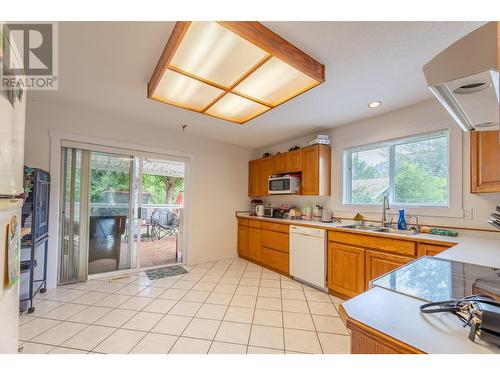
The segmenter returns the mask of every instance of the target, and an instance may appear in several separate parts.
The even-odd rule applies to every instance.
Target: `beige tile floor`
[[[115,281],[95,280],[52,289],[37,297],[34,314],[20,316],[20,344],[23,353],[215,353],[221,354],[302,353],[349,353],[350,337],[338,314],[339,299],[249,262],[236,258],[186,267],[190,273],[152,281],[142,272]]]

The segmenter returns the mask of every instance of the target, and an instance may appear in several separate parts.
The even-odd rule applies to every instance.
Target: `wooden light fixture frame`
[[[230,86],[226,87],[170,65],[171,60],[189,28],[191,21],[177,21],[148,84],[147,97],[161,102],[235,123],[242,124],[258,116],[317,86],[325,81],[325,67],[317,61],[257,21],[217,21],[218,24],[240,36],[268,53],[268,54]],[[315,80],[312,84],[274,104],[267,103],[252,97],[233,91],[236,86],[273,57],[277,58]],[[164,73],[168,69],[224,91],[201,110],[169,101],[153,94],[157,87]],[[267,107],[268,108],[256,115],[252,114],[240,122],[233,119],[205,112],[228,93],[233,94]]]

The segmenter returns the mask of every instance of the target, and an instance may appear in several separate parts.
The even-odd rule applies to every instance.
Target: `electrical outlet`
[[[472,219],[473,217],[473,208],[464,208],[463,212],[464,214],[464,218],[467,219]]]

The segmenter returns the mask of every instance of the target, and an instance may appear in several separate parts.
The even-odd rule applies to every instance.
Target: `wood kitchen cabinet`
[[[243,219],[239,219],[238,222],[237,244],[237,248],[239,256],[243,256],[244,257],[248,256],[249,239],[248,234],[248,220]]]
[[[330,195],[331,158],[331,150],[329,146],[323,145],[314,145],[302,149],[302,195]]]
[[[248,230],[248,250],[247,257],[255,261],[260,262],[261,248],[261,228],[249,227]]]
[[[290,151],[286,153],[286,163],[287,173],[300,172],[302,171],[302,150],[298,150]]]
[[[413,241],[365,234],[355,233],[343,230],[328,230],[328,287],[332,293],[343,298],[351,298],[365,291],[370,281],[392,270],[415,259],[417,243]]]
[[[500,153],[500,136],[499,131],[473,131],[469,133],[470,135],[470,167],[471,189],[471,193],[496,193],[500,192],[500,165],[499,161]]]
[[[424,243],[420,243],[418,244],[417,253],[417,257],[426,256],[434,256],[445,250],[447,250],[450,246],[432,244]]]
[[[248,195],[251,197],[256,197],[261,196],[268,195],[268,181],[269,177],[272,173],[272,160],[271,156],[270,157],[258,159],[249,161],[249,176]]]
[[[283,174],[288,172],[287,165],[287,153],[279,153],[281,154],[276,154],[272,156],[272,174]]]
[[[342,296],[350,298],[365,291],[365,249],[333,242],[328,242],[328,288]]]
[[[253,160],[249,162],[249,181],[248,194],[250,197],[254,197],[259,195],[259,184],[260,180],[259,176],[260,172],[260,159],[256,159],[258,160]]]
[[[271,174],[301,173],[302,177],[301,195],[330,195],[331,159],[331,150],[329,146],[325,145],[313,145],[301,149],[274,155],[270,157],[253,160],[249,161],[249,184],[248,195],[251,197],[263,196],[268,195],[268,180]]]
[[[268,180],[272,173],[272,157],[267,157],[269,158],[265,158],[261,159],[260,165],[259,182],[259,196],[269,195],[268,194],[269,190],[268,189]]]
[[[368,290],[368,285],[370,281],[401,266],[415,259],[414,258],[380,252],[376,251],[366,250],[365,255],[365,269],[366,287]]]

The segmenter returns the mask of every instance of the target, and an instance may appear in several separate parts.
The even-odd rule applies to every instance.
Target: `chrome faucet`
[[[382,214],[381,225],[383,227],[390,226],[392,223],[392,215],[389,223],[387,220],[387,210],[391,209],[390,208],[389,203],[389,194],[384,194],[382,210]]]

